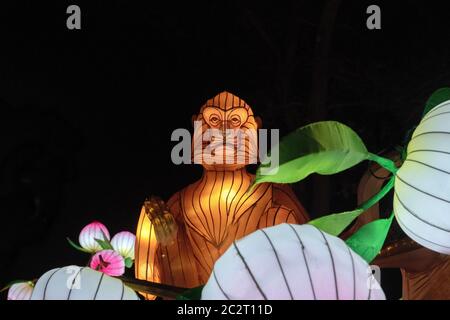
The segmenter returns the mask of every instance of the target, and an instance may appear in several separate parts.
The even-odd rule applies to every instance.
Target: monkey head
[[[208,170],[235,170],[257,161],[258,146],[257,131],[261,126],[261,121],[259,117],[255,117],[249,105],[242,99],[228,92],[224,91],[207,101],[201,108],[199,114],[193,116],[194,132],[194,136],[192,141],[193,149],[194,162],[199,163]]]

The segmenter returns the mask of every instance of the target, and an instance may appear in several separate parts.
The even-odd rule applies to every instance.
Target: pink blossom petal
[[[29,300],[32,294],[33,290],[33,285],[29,282],[22,282],[14,284],[9,288],[7,299],[10,300]]]
[[[95,270],[99,271],[111,276],[120,276],[124,274],[125,270],[125,265],[124,258],[117,252],[113,250],[103,250],[96,253],[92,258],[90,263],[90,267]]]
[[[112,241],[111,239],[111,244],[115,251],[116,251],[120,254],[125,258],[129,258],[133,260],[134,260],[135,252],[135,245],[136,237],[133,233],[126,231],[122,231],[113,236]]]
[[[79,240],[80,246],[89,251],[93,253],[102,250],[101,246],[98,243],[95,239],[110,240],[110,235],[108,229],[101,223],[97,221],[94,221],[83,228],[79,236]],[[105,238],[106,235],[106,239]]]

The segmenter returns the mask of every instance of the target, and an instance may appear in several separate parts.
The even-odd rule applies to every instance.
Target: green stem
[[[67,240],[70,245],[77,250],[82,251],[80,252],[91,253],[90,251],[83,248],[78,245],[74,242],[68,237],[66,237]]]
[[[393,210],[389,218],[387,218],[391,220],[391,223],[395,215],[394,211]]]
[[[390,172],[395,175],[397,173],[398,169],[396,165],[395,166],[395,162],[390,159],[385,158],[372,153],[368,153],[368,158],[366,159],[377,162],[380,166],[384,168]]]
[[[393,188],[395,180],[395,176],[392,176],[387,184],[376,194],[371,198],[363,203],[358,207],[365,211],[367,210],[378,202]]]

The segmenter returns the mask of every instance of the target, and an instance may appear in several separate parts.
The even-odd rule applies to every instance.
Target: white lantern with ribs
[[[372,300],[385,299],[384,293],[372,274],[372,270],[366,262],[349,248],[343,240],[322,231],[311,225],[280,224],[276,226],[256,231],[240,240],[233,243],[227,251],[216,262],[212,273],[202,292],[202,299],[300,299],[318,299],[337,300],[368,299]]]

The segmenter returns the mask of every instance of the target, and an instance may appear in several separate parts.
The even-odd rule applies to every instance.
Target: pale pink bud
[[[79,238],[79,244],[85,249],[93,253],[102,250],[102,248],[95,239],[106,240],[110,240],[110,235],[108,230],[101,222],[94,221],[84,227],[80,233]]]
[[[115,251],[116,251],[120,254],[125,258],[129,258],[134,261],[135,245],[136,237],[133,233],[126,231],[122,231],[113,236],[112,241],[111,239],[111,244]]]
[[[10,300],[30,300],[30,298],[32,294],[34,286],[31,282],[22,282],[14,284],[9,288],[7,299]]]

